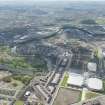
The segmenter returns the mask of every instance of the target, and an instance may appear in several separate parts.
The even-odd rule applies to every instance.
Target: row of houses
[[[36,95],[36,98],[37,96],[40,100],[41,98],[41,100],[45,105],[49,105],[53,97],[55,90],[56,92],[56,87],[58,84],[60,80],[61,74],[60,73],[52,72],[50,73],[49,73],[44,77],[39,79],[39,82],[36,83],[35,80],[32,82],[31,86],[33,90]],[[25,95],[29,97],[32,95],[28,94],[32,92],[29,92]]]
[[[38,85],[34,88],[36,93],[37,94],[42,97],[41,98],[45,103],[45,100],[48,104],[50,102],[51,98],[52,98],[50,94],[48,94],[47,90],[44,89],[43,86]]]

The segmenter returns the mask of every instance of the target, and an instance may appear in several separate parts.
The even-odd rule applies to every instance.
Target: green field
[[[24,105],[24,102],[22,101],[17,101],[16,100],[15,105]]]
[[[94,93],[96,92],[87,91],[85,94],[85,99],[87,100],[93,98],[94,98],[101,95],[102,94]]]
[[[97,23],[101,25],[104,25],[105,23],[105,18],[100,18],[102,19],[97,19],[96,22]]]
[[[61,83],[62,88],[63,87],[67,87],[67,81],[69,77],[69,74],[66,72],[65,72],[63,80]]]

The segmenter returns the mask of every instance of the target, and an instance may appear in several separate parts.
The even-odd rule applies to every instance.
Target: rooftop
[[[91,71],[96,72],[97,68],[97,64],[93,62],[89,62],[88,65],[88,70]]]
[[[60,78],[60,74],[58,73],[56,73],[52,81],[53,84],[57,84]]]
[[[84,80],[83,76],[79,75],[80,74],[70,73],[69,76],[68,83],[67,81],[68,84],[77,86],[81,87],[83,84]]]
[[[103,89],[103,85],[102,80],[95,78],[90,78],[87,80],[87,84],[88,88],[95,90],[102,90]]]

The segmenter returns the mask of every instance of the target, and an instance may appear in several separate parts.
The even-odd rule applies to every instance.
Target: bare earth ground
[[[60,89],[57,96],[55,101],[53,105],[70,105],[79,101],[81,93],[80,91],[76,90],[69,89],[65,88],[60,88]]]
[[[0,80],[5,77],[8,76],[9,76],[11,75],[12,74],[7,71],[1,71],[0,69]]]

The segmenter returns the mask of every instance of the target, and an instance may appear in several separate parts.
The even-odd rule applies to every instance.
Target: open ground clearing
[[[53,105],[71,105],[72,104],[80,101],[81,91],[70,89],[66,88],[68,89],[62,88],[60,88],[60,89],[57,96]]]
[[[87,91],[85,94],[85,100],[87,100],[93,98],[94,98],[101,95],[102,94],[94,93],[96,92]]]

